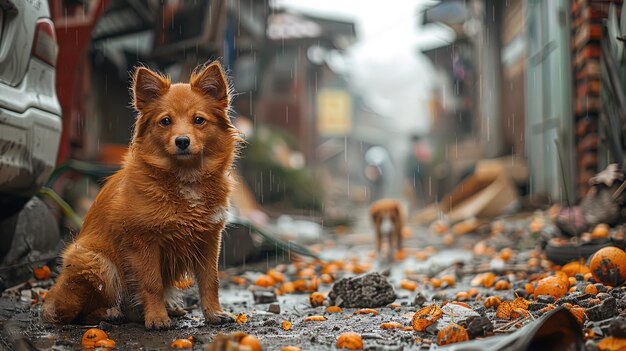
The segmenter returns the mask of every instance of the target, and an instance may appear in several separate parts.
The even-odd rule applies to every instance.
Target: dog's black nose
[[[175,140],[175,144],[179,149],[183,150],[187,149],[190,143],[190,138],[186,136],[177,136]]]

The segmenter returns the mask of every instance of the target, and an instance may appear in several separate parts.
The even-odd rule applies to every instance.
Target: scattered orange
[[[517,305],[513,302],[509,301],[503,301],[497,308],[496,313],[496,317],[504,319],[514,319],[522,317],[527,315],[529,313],[525,309]]]
[[[452,287],[455,285],[456,281],[454,277],[455,276],[450,275],[446,275],[441,278],[441,281],[442,283],[446,282],[448,287]]]
[[[323,305],[325,298],[325,296],[321,293],[317,292],[313,292],[309,297],[309,301],[312,307],[318,307]]]
[[[503,261],[507,262],[511,259],[513,255],[513,251],[509,248],[505,248],[500,251],[500,256]]]
[[[540,231],[542,229],[544,225],[543,220],[539,219],[533,219],[533,220],[530,225],[530,229],[531,233],[535,233]]]
[[[88,348],[93,348],[95,347],[97,342],[101,340],[108,339],[108,337],[106,333],[102,330],[97,328],[92,328],[90,329],[89,329],[83,334],[81,343],[83,347]]]
[[[403,328],[403,325],[397,322],[389,322],[385,323],[382,323],[379,328],[386,329]]]
[[[334,313],[341,312],[343,311],[341,307],[335,306],[328,306],[325,311],[329,313]]]
[[[567,292],[568,288],[561,278],[555,276],[551,276],[542,279],[539,281],[534,291],[534,295],[535,299],[542,295],[548,295],[552,296],[556,299],[560,298]]]
[[[527,300],[522,297],[516,297],[518,298],[514,299],[513,304],[516,308],[528,309],[528,307],[533,303]]]
[[[299,348],[294,346],[286,346],[288,347],[284,347],[280,350],[283,351],[303,351]]]
[[[500,305],[501,301],[501,299],[497,296],[490,296],[485,299],[484,304],[485,308],[496,308]]]
[[[283,330],[287,331],[291,329],[292,327],[292,323],[288,321],[284,321],[283,320],[282,325]]]
[[[243,346],[247,346],[250,350],[251,351],[261,351],[262,349],[259,341],[257,337],[250,335],[246,335],[246,336],[242,338],[239,344]]]
[[[469,292],[461,291],[455,295],[455,300],[460,301],[465,301],[469,300],[470,296],[468,293]]]
[[[283,283],[285,279],[284,274],[274,269],[273,270],[269,270],[267,273],[267,275],[274,279],[274,281],[279,283]]]
[[[511,287],[509,282],[505,280],[500,280],[496,282],[494,288],[496,290],[509,290]]]
[[[413,315],[412,319],[413,329],[419,332],[423,331],[429,326],[434,323],[443,316],[443,312],[440,307],[436,304],[432,304],[423,308],[419,310]]]
[[[608,337],[600,341],[597,345],[597,349],[600,351],[620,351],[626,349],[626,338]]]
[[[589,268],[585,266],[582,262],[576,261],[565,264],[561,269],[561,271],[567,274],[568,277],[573,277],[577,274],[584,274],[589,272]]]
[[[178,340],[174,340],[170,345],[171,348],[180,349],[192,348],[193,346],[193,342],[187,339],[176,339]]]
[[[599,224],[594,227],[594,228],[591,234],[592,238],[596,239],[597,238],[607,238],[609,235],[609,228],[607,224]]]
[[[417,288],[417,282],[410,280],[406,279],[402,279],[400,282],[400,288],[411,291],[415,291]]]
[[[325,274],[320,275],[320,279],[322,283],[326,284],[330,284],[333,283],[334,280],[332,276],[329,274],[323,273]]]
[[[377,315],[380,313],[376,310],[372,309],[360,309],[356,311],[355,310],[354,314],[368,314]]]
[[[322,316],[317,315],[315,316],[311,316],[304,318],[304,322],[317,321],[326,321],[326,318]]]
[[[592,295],[596,295],[598,294],[598,290],[596,286],[592,284],[590,284],[585,287],[585,293],[592,294]]]
[[[455,323],[451,323],[440,330],[437,335],[437,341],[440,346],[455,343],[467,341],[469,340],[469,334],[465,328]]]
[[[293,293],[296,291],[294,283],[290,282],[287,282],[279,286],[279,288],[277,290],[282,294],[288,294]]]
[[[343,349],[358,350],[363,349],[363,342],[361,337],[359,334],[352,332],[347,332],[340,335],[337,340],[336,347],[339,349]]]
[[[491,272],[486,272],[488,273],[482,273],[477,275],[471,280],[470,285],[473,286],[481,286],[481,285],[487,288],[491,288],[495,282],[496,276],[495,274]]]
[[[431,278],[429,282],[435,288],[439,288],[441,285],[442,280],[435,278]]]
[[[248,321],[248,316],[242,313],[238,315],[237,315],[235,319],[237,324],[241,325],[247,323]]]
[[[593,276],[596,280],[610,286],[620,286],[626,279],[626,252],[616,247],[605,247],[596,252],[593,256],[590,262],[590,269]]]
[[[256,280],[255,284],[262,287],[271,287],[275,285],[276,283],[276,281],[271,276],[267,275],[262,275]]]
[[[33,271],[34,277],[39,280],[45,280],[50,279],[51,275],[51,271],[49,267],[45,264],[44,266],[36,268]]]

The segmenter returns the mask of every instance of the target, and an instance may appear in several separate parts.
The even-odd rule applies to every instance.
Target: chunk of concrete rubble
[[[469,317],[465,320],[463,324],[459,324],[466,328],[471,339],[478,337],[484,336],[492,333],[494,328],[492,323],[490,319],[486,317],[481,316],[477,317]]]
[[[427,300],[423,293],[419,292],[418,291],[413,299],[412,306],[421,307]]]
[[[441,308],[444,316],[444,321],[448,317],[454,320],[457,324],[462,322],[471,317],[480,317],[479,313],[470,308],[453,303],[448,303]]]
[[[268,307],[268,312],[275,313],[275,314],[279,314],[281,313],[281,309],[279,304],[277,303],[271,303]]]
[[[607,319],[613,317],[617,312],[617,303],[615,297],[609,297],[604,300],[598,305],[585,309],[585,312],[588,318],[593,321],[599,321]]]
[[[277,302],[277,297],[275,293],[271,291],[263,290],[254,290],[253,293],[255,304],[265,304]]]
[[[553,303],[555,302],[555,298],[553,296],[549,295],[539,295],[536,300],[537,300],[538,303],[548,304]]]
[[[626,338],[626,318],[622,317],[616,317],[616,318],[612,320],[609,327],[609,331],[612,336],[618,338]]]
[[[384,276],[377,272],[371,272],[360,276],[344,278],[334,283],[328,297],[335,305],[350,308],[366,308],[383,307],[397,300],[394,288]]]

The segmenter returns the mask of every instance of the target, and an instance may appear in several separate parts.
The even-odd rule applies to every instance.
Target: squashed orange
[[[429,326],[434,323],[443,316],[443,312],[440,307],[436,304],[432,304],[423,308],[419,310],[413,315],[412,319],[413,329],[416,331],[421,332],[425,330]]]
[[[440,346],[455,343],[467,341],[469,340],[469,334],[465,328],[455,323],[451,323],[440,330],[437,335],[437,341]]]

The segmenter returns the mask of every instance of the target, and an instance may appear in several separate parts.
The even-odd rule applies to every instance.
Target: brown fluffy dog
[[[189,275],[195,276],[199,288],[201,308],[208,323],[222,323],[231,321],[232,317],[221,309],[218,297],[218,260],[221,236],[225,223],[232,184],[229,177],[239,138],[227,115],[229,92],[220,64],[214,63],[195,71],[188,84],[172,84],[168,78],[140,66],[134,73],[133,102],[138,113],[133,136],[123,168],[108,179],[89,211],[79,234],[63,253],[62,271],[46,298],[43,308],[43,320],[61,323],[83,322],[88,323],[123,316],[132,319],[143,319],[147,329],[168,328],[171,322],[167,312],[182,312],[173,309],[174,281]]]
[[[384,199],[375,202],[371,205],[369,213],[375,228],[376,242],[376,247],[379,254],[381,253],[382,243],[382,235],[387,236],[389,241],[389,249],[388,254],[389,258],[392,258],[395,250],[399,251],[402,250],[402,245],[403,237],[402,233],[404,226],[404,216],[402,207],[399,201],[391,199]]]

